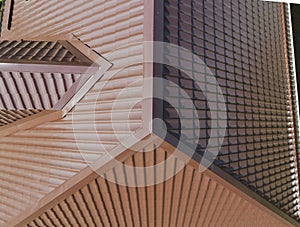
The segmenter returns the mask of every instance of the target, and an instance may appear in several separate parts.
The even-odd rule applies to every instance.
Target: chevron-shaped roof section
[[[91,51],[89,49],[87,54],[81,53],[86,49],[81,47],[81,51],[77,48],[69,41],[26,41],[22,40],[18,41],[1,40],[0,43],[0,109],[49,109],[53,108],[56,109],[63,108],[63,103],[72,97],[84,83],[88,81],[93,74],[98,70],[99,66],[92,61],[89,56]],[[77,42],[78,45],[84,46],[84,44]],[[95,70],[92,70],[93,66]]]
[[[0,126],[6,126],[1,129],[0,137],[6,136],[16,132],[39,125],[35,122],[45,123],[49,120],[57,120],[65,115],[73,108],[112,65],[112,64],[88,47],[75,37],[69,41],[2,41],[0,45],[2,55],[0,57],[0,69],[5,71],[0,72]],[[37,120],[40,116],[45,122]],[[40,112],[43,112],[33,117],[29,117]],[[9,72],[4,70],[14,70],[14,72]],[[52,110],[47,112],[44,110]]]
[[[0,177],[0,225],[9,226],[8,220],[14,220],[25,211],[33,210],[41,201],[46,196],[72,177],[78,177],[77,173],[86,168],[88,164],[108,153],[120,143],[142,127],[144,117],[142,109],[144,104],[140,102],[143,95],[143,83],[135,83],[128,89],[128,83],[139,81],[143,78],[143,66],[140,62],[143,52],[143,47],[139,43],[136,47],[138,51],[134,53],[135,64],[126,68],[122,65],[128,62],[113,58],[120,56],[120,49],[108,57],[114,64],[110,70],[112,64],[85,45],[79,40],[74,38],[71,42],[80,51],[87,54],[95,64],[96,73],[83,74],[78,85],[74,85],[66,94],[65,99],[61,99],[49,113],[49,116],[43,116],[45,120],[41,123],[9,134],[0,138],[0,169],[2,173]],[[136,103],[132,109],[131,103]],[[112,125],[113,120],[118,124]],[[43,110],[41,113],[50,110]],[[60,109],[65,117],[62,116]],[[146,112],[149,113],[149,107]],[[35,119],[32,123],[36,123]]]
[[[250,190],[241,184],[239,190],[231,184],[236,184],[237,180],[228,175],[226,180],[222,179],[224,172],[215,166],[210,170],[203,172],[198,171],[199,163],[191,159],[187,164],[182,158],[181,151],[176,156],[176,148],[162,140],[154,134],[149,134],[141,129],[134,136],[140,140],[135,144],[131,143],[131,147],[127,149],[119,145],[105,156],[94,162],[91,166],[86,168],[44,197],[39,204],[7,223],[8,226],[30,226],[34,225],[45,226],[50,222],[54,225],[107,226],[111,225],[130,226],[141,226],[145,225],[154,226],[173,226],[176,222],[180,226],[204,226],[209,225],[216,226],[221,225],[238,226],[244,223],[251,223],[258,226],[264,225],[271,226],[292,226],[297,222],[286,215],[279,216],[278,212],[282,214],[275,206],[265,207]],[[162,182],[156,182],[160,179],[159,175],[179,169],[178,173]],[[120,182],[128,182],[134,178],[137,186],[125,185]],[[149,182],[146,186],[137,185],[142,182]],[[215,216],[215,212],[221,211],[221,215]],[[136,151],[139,146],[141,151]],[[240,215],[232,215],[236,212]]]

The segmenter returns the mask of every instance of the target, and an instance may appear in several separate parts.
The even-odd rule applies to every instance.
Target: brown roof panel
[[[36,62],[40,64],[45,63],[55,63],[66,64],[66,65],[74,63],[79,64],[90,64],[92,63],[88,58],[76,51],[72,45],[66,41],[27,41],[23,40],[19,41],[15,40],[11,41],[7,40],[0,40],[0,62],[16,62],[20,63],[24,61],[25,62]]]
[[[36,73],[4,72],[0,72],[0,109],[51,109],[58,101],[72,86],[79,78],[81,76],[78,74],[65,74],[57,73],[53,74],[49,73]]]
[[[87,181],[85,185],[59,201],[27,223],[22,222],[22,226],[46,226],[50,225],[59,226],[196,226],[243,226],[247,224],[253,226],[293,226],[274,214],[248,200],[246,195],[239,194],[227,185],[215,179],[209,174],[200,172],[191,165],[186,165],[178,174],[163,182],[152,186],[140,187],[134,187],[117,184],[100,176]],[[135,170],[130,171],[119,164],[106,171],[102,176],[115,176],[115,182],[123,182],[130,178],[139,176],[139,182],[147,182],[154,171],[163,173],[177,168],[184,163],[176,157],[173,161],[160,167],[156,166],[152,169]],[[170,152],[162,148],[156,148],[152,151],[146,152],[138,152],[124,160],[123,165],[132,166],[148,167],[163,162],[170,157]],[[145,171],[141,175],[137,171]]]
[[[79,51],[74,45],[67,41],[15,41],[2,40],[0,43],[0,109],[48,109],[53,108],[62,97],[67,94],[70,89],[81,83],[77,80],[82,76],[82,83],[89,79],[90,75],[82,75],[86,74],[93,62],[84,54]]]
[[[135,65],[111,78],[109,76],[101,78],[93,87],[76,105],[63,119],[45,123],[36,127],[18,132],[8,136],[0,138],[0,171],[4,172],[0,176],[0,214],[4,213],[0,218],[0,224],[4,223],[10,220],[15,220],[18,215],[22,214],[26,209],[35,205],[46,195],[65,182],[96,159],[101,157],[118,145],[120,141],[128,137],[142,126],[142,111],[141,106],[138,102],[143,95],[142,84],[137,84],[128,88],[128,81],[138,81],[141,77],[142,65]],[[129,103],[136,102],[137,104],[132,110]],[[117,123],[113,125],[111,120],[115,120]],[[9,184],[5,182],[10,179]],[[12,207],[11,204],[18,204]],[[118,70],[118,68],[113,68],[113,70]],[[83,159],[83,153],[86,160]]]
[[[40,110],[36,110],[30,109],[32,110],[0,110],[0,127],[3,126],[4,126],[17,121],[33,115],[40,112]]]
[[[47,194],[75,175],[87,165],[74,141],[74,126],[78,133],[79,145],[89,156],[90,161],[115,147],[119,142],[116,134],[122,139],[129,136],[141,127],[142,117],[142,111],[139,104],[134,110],[128,109],[128,103],[143,96],[142,85],[137,85],[132,89],[117,95],[128,87],[128,81],[133,82],[143,78],[144,68],[139,62],[127,68],[128,56],[115,55],[113,59],[109,54],[114,50],[130,41],[139,42],[144,40],[144,1],[140,0],[126,1],[109,1],[104,3],[97,0],[88,0],[83,2],[64,0],[57,2],[59,6],[48,1],[40,1],[15,1],[15,9],[21,13],[14,14],[11,31],[24,35],[28,32],[37,38],[66,34],[68,38],[73,32],[81,40],[114,64],[110,72],[114,73],[124,69],[110,80],[102,78],[67,115],[64,119],[46,123],[37,127],[20,132],[0,139],[0,152],[7,155],[0,155],[0,171],[6,170],[6,174],[0,175],[0,225],[7,226],[6,222],[14,220],[27,210],[33,209],[41,200]],[[115,104],[118,123],[114,129],[111,122],[112,103],[117,97],[119,101]],[[130,53],[130,57],[143,60],[143,47],[139,45],[139,52]],[[30,83],[34,85],[35,78],[30,78]],[[18,38],[17,34],[11,34],[11,38]],[[2,30],[7,31],[5,22]],[[88,11],[94,16],[86,16]],[[16,21],[19,16],[25,17],[20,20]],[[40,78],[43,74],[29,74],[36,75]],[[98,139],[93,139],[100,135],[100,144]],[[21,25],[20,21],[25,22],[25,26]],[[128,120],[127,114],[133,115]],[[9,184],[6,179],[12,179]],[[95,113],[90,111],[96,108]],[[15,29],[18,24],[22,26]],[[27,35],[28,39],[34,38]]]

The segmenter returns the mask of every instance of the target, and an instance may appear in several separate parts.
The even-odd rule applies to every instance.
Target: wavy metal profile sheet
[[[164,182],[152,186],[142,187],[132,187],[120,185],[110,181],[100,176],[89,182],[82,188],[61,201],[38,217],[28,223],[27,227],[62,226],[196,226],[244,226],[246,222],[252,226],[292,226],[277,218],[249,202],[244,198],[204,173],[201,173],[191,165],[187,165],[176,175]],[[117,182],[118,180],[123,181],[132,176],[140,176],[137,181],[146,183],[148,174],[163,173],[184,166],[183,162],[175,158],[173,159],[167,164],[151,169],[152,173],[147,172],[146,167],[143,174],[135,172],[142,170],[127,171],[122,165],[118,165],[104,174],[109,176]],[[171,156],[163,148],[158,148],[150,152],[138,152],[122,163],[128,166],[150,167],[162,162]]]
[[[128,104],[137,102],[142,96],[142,88],[139,82],[127,89],[128,83],[137,81],[143,77],[143,66],[140,62],[143,57],[143,47],[139,44],[135,45],[135,51],[121,55],[112,53],[116,48],[134,41],[141,42],[144,37],[143,33],[144,1],[139,0],[131,1],[100,1],[96,0],[76,1],[67,0],[57,1],[47,1],[43,0],[26,2],[17,0],[15,4],[16,16],[13,20],[12,27],[10,34],[15,38],[22,35],[28,39],[35,37],[48,37],[52,35],[73,33],[82,41],[112,62],[114,66],[85,96],[64,119],[44,124],[32,129],[28,130],[0,139],[0,168],[3,173],[0,177],[0,203],[0,223],[4,226],[7,221],[12,219],[45,195],[87,166],[87,162],[91,162],[119,144],[119,140],[127,137],[141,126],[141,105],[137,103],[132,111]],[[128,61],[134,64],[110,78],[117,71],[128,65]],[[112,127],[112,107],[114,107],[114,119],[118,123]],[[3,30],[3,36],[8,35],[7,31]],[[83,158],[81,152],[85,154],[86,162]],[[76,136],[78,143],[74,143]],[[44,83],[44,87],[50,87]],[[10,179],[9,184],[6,179]]]
[[[16,41],[0,40],[0,108],[11,109],[49,109],[53,107],[61,97],[65,94],[81,75],[77,73],[60,73],[55,65],[63,67],[67,70],[69,65],[78,66],[78,65],[87,67],[92,64],[90,60],[74,48],[71,44],[66,41],[28,41],[22,40]],[[39,66],[44,67],[45,71],[39,71]]]
[[[0,108],[0,127],[11,123],[35,114],[40,112],[40,110],[1,110]]]
[[[57,41],[53,42],[49,41],[16,41],[0,40],[0,62],[3,60],[18,60],[19,62],[26,61],[37,61],[63,63],[80,63],[80,59],[64,47],[61,43]]]
[[[18,72],[0,72],[0,109],[15,109],[19,110],[22,109],[51,109],[57,102],[68,90],[76,81],[81,75],[80,74],[40,73],[32,73],[26,72],[22,73]]]

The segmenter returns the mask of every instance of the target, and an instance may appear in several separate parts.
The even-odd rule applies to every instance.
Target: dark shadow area
[[[292,24],[293,34],[294,46],[295,58],[296,68],[297,84],[298,89],[300,86],[300,76],[299,72],[300,66],[300,5],[298,4],[291,4],[291,10]]]

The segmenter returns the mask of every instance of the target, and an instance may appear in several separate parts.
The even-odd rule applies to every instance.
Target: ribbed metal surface
[[[83,54],[67,41],[16,41],[0,40],[0,71],[0,108],[21,109],[33,108],[48,109],[54,107],[58,100],[60,100],[76,81],[80,76],[88,78],[90,75],[83,75],[92,63],[90,59]]]
[[[0,63],[2,59],[3,60],[18,60],[18,62],[27,61],[39,61],[48,62],[55,63],[53,62],[68,63],[72,62],[75,63],[80,63],[80,59],[74,55],[68,50],[60,43],[58,41],[54,42],[46,41],[16,41],[0,40]]]
[[[19,120],[33,115],[40,112],[40,110],[1,110],[0,108],[0,127],[15,122]]]
[[[1,36],[2,27],[3,17],[5,4],[6,0],[3,0],[0,8],[1,12],[0,10],[0,34]]]
[[[280,3],[248,0],[198,1],[192,1],[182,0],[172,1],[164,0],[164,40],[186,48],[200,56],[215,76],[223,92],[227,107],[227,132],[216,163],[253,190],[290,215],[298,219],[298,195],[297,178],[294,159],[295,151],[293,124],[290,112],[289,86],[287,78],[287,65],[285,51],[285,43],[283,21],[283,16]],[[195,84],[192,79],[197,80],[197,75],[193,78],[189,78],[183,73],[168,66],[164,66],[163,77],[182,86],[193,100],[200,117],[200,124],[199,153],[204,152],[209,138],[211,123],[209,107],[203,92]],[[167,104],[164,105],[164,118],[171,134],[179,137],[181,127],[192,130],[196,127],[190,119],[189,112],[185,110],[185,102],[176,89],[169,87],[164,90],[166,96],[178,102],[177,108],[182,113],[182,118],[187,124],[180,126],[179,117],[174,108]],[[199,138],[185,138],[185,142],[196,140]],[[183,56],[180,62],[187,64]]]
[[[0,72],[0,109],[51,109],[55,104],[75,82],[81,75],[80,74],[40,73],[31,73],[9,72]]]
[[[144,2],[140,0],[126,1],[94,1],[86,0],[82,1],[54,0],[50,2],[45,0],[39,1],[31,1],[15,0],[13,17],[11,31],[3,30],[3,38],[13,38],[11,39],[21,38],[30,40],[36,37],[48,37],[54,35],[68,36],[72,33],[81,39],[81,40],[99,53],[103,54],[130,42],[141,41],[143,34],[143,10]],[[5,14],[9,13],[9,9],[5,9]]]
[[[44,124],[32,129],[20,132],[10,136],[0,139],[0,168],[6,171],[2,181],[11,180],[0,186],[0,223],[3,224],[17,216],[22,211],[36,203],[47,193],[60,185],[80,170],[87,166],[86,162],[91,162],[113,148],[136,130],[141,127],[142,112],[140,102],[132,110],[129,104],[138,100],[142,97],[142,87],[138,80],[143,78],[144,66],[140,63],[143,58],[143,47],[138,43],[132,51],[125,54],[118,51],[114,52],[116,48],[131,42],[141,42],[144,38],[143,32],[144,2],[140,0],[132,1],[112,1],[104,2],[96,0],[76,1],[65,0],[61,1],[15,1],[15,17],[12,22],[11,35],[16,38],[21,35],[22,38],[43,37],[60,34],[74,34],[82,41],[113,63],[113,67],[109,71],[85,96],[65,118],[61,120]],[[53,75],[49,75],[50,84],[43,82],[41,88],[50,89],[56,85]],[[29,83],[34,83],[37,79],[32,75],[28,76]],[[117,124],[112,125],[112,108],[114,108],[114,119]],[[79,147],[87,160],[83,160]],[[128,84],[132,82],[136,83],[128,88]],[[41,98],[45,97],[49,100],[51,98],[41,94]],[[2,35],[8,35],[7,31],[3,31]],[[115,73],[121,69],[123,70],[110,78]],[[39,92],[43,94],[49,94],[49,92]],[[124,69],[129,63],[133,64]],[[42,104],[35,104],[35,106],[42,106]],[[43,75],[37,75],[39,79]],[[77,140],[75,144],[75,136]]]
[[[28,40],[43,37],[50,37],[54,35],[62,37],[69,37],[71,33],[75,35],[83,42],[113,63],[113,67],[109,72],[114,73],[126,67],[126,70],[123,70],[115,76],[123,76],[125,85],[126,77],[132,74],[137,77],[131,81],[141,79],[143,74],[143,67],[134,65],[137,61],[141,62],[143,59],[143,50],[139,43],[130,52],[114,55],[114,51],[124,45],[137,43],[143,41],[144,36],[143,32],[144,14],[144,1],[139,0],[127,1],[111,1],[107,2],[86,0],[82,2],[65,0],[61,1],[29,1],[15,0],[14,8],[15,12],[11,30],[4,29],[2,35],[4,39],[23,39]],[[5,9],[5,14],[9,14],[9,9]]]
[[[126,79],[122,78],[114,78],[110,81],[100,81],[95,86],[74,109],[62,120],[57,121],[44,124],[36,128],[19,132],[13,135],[0,139],[0,168],[3,169],[0,177],[5,183],[8,179],[12,179],[6,185],[0,186],[2,194],[1,203],[0,210],[3,214],[0,218],[1,222],[5,222],[17,215],[27,207],[35,203],[46,194],[55,188],[85,167],[88,163],[93,161],[112,149],[122,140],[126,138],[136,130],[141,127],[141,106],[137,105],[133,110],[128,108],[128,103],[134,101],[137,97],[141,97],[142,93],[141,87],[137,85],[134,89],[128,90],[127,94],[117,96],[119,90],[127,87],[128,73]],[[19,201],[19,198],[26,198],[27,194],[35,194],[27,200],[20,201],[17,205],[12,207],[13,201]],[[112,124],[112,108],[114,106],[114,120],[118,122],[114,127]],[[104,90],[98,100],[99,89],[105,82]],[[5,190],[6,186],[15,190]],[[136,78],[135,74],[131,74],[132,79]],[[117,98],[119,100],[114,104],[113,101]]]
[[[289,226],[249,202],[221,184],[205,174],[201,174],[195,169],[188,165],[175,176],[164,182],[154,186],[144,187],[129,187],[116,184],[99,177],[71,195],[66,198],[31,222],[26,226],[146,226],[239,226],[243,226],[247,223],[253,226]],[[170,156],[165,150],[159,148],[151,152],[139,152],[128,159],[123,163],[129,166],[151,166],[164,161]],[[115,180],[123,180],[129,177],[140,176],[144,175],[130,170],[127,173],[124,168],[120,165],[107,172],[106,175],[115,176]],[[174,159],[162,168],[153,170],[164,172],[173,170],[184,164],[177,159]],[[150,180],[146,177],[139,182]],[[145,169],[144,176],[148,176],[148,174]]]

